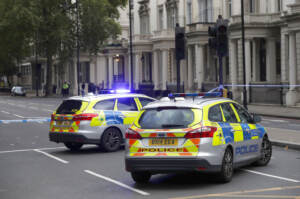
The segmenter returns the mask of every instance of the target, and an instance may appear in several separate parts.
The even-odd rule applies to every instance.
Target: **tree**
[[[16,71],[16,67],[19,62],[25,57],[30,55],[31,34],[32,32],[34,21],[36,20],[35,16],[31,12],[31,0],[13,0],[15,1],[7,0],[1,0],[0,3],[0,75],[4,75],[8,76],[13,75]]]
[[[46,65],[47,69],[46,86],[46,95],[49,95],[52,87],[52,70],[54,58],[64,62],[73,55],[77,39],[79,39],[81,49],[91,54],[98,52],[108,38],[117,36],[120,32],[120,28],[116,20],[119,16],[118,7],[126,5],[127,0],[78,0],[78,10],[75,10],[74,2],[70,0],[0,0],[0,11],[5,17],[0,16],[0,36],[4,35],[5,41],[2,45],[0,40],[0,49],[3,50],[3,55],[0,55],[0,64],[6,64],[7,60],[14,65],[28,55],[27,49],[30,49],[29,46],[38,46],[39,55],[45,57],[47,61]],[[77,38],[76,29],[76,12],[78,11],[80,18],[79,24],[80,24],[79,38]],[[9,42],[15,37],[17,38],[13,42]],[[12,58],[6,60],[7,56]],[[23,34],[21,30],[25,30]],[[10,27],[7,30],[6,26]]]

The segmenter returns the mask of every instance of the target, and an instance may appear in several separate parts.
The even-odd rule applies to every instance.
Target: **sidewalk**
[[[269,135],[269,137],[274,146],[279,146],[286,147],[300,150],[300,128],[298,131],[294,130],[281,129],[277,128],[272,128],[266,127],[266,129]],[[251,113],[255,113],[264,116],[279,117],[283,118],[298,119],[300,120],[300,107],[285,107],[278,105],[256,105],[250,104],[252,105],[248,105],[248,108]]]
[[[248,108],[249,112],[258,114],[264,116],[282,117],[287,118],[300,119],[300,107],[286,107],[278,105],[267,105],[269,104],[263,105],[256,105],[250,104],[252,105],[248,105]]]

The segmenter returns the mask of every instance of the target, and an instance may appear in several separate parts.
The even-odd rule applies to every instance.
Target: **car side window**
[[[139,98],[140,104],[141,102],[142,107],[146,106],[147,104],[154,101],[153,99],[145,98]]]
[[[135,101],[134,98],[118,98],[118,111],[138,111],[138,109]]]
[[[209,110],[208,119],[213,122],[223,122],[223,120],[221,110],[219,105],[218,105],[211,107]]]
[[[224,103],[222,104],[221,105],[221,106],[226,122],[231,123],[236,123],[238,122],[236,116],[229,103]]]
[[[99,110],[114,110],[115,100],[116,99],[107,99],[109,100],[104,100],[97,102],[95,106],[94,105],[94,109]]]
[[[237,104],[233,103],[233,105],[235,108],[240,118],[242,124],[243,123],[253,123],[253,120],[250,114],[241,106]]]

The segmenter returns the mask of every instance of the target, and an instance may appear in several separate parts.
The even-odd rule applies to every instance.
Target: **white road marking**
[[[42,151],[38,149],[33,150],[39,153],[43,153],[42,154],[46,155],[46,156],[56,160],[65,164],[68,164],[69,162],[57,157],[50,154],[46,152]]]
[[[133,188],[127,185],[115,180],[108,177],[103,176],[92,171],[88,170],[83,170],[87,173],[94,176],[105,180],[113,183],[118,185],[122,187],[130,190],[145,196],[151,195],[149,193],[142,191],[138,189]]]
[[[296,183],[300,182],[300,181],[288,178],[286,178],[278,176],[268,174],[256,171],[245,169],[241,169],[241,170],[252,173],[265,176],[279,179],[291,182],[295,182]]]
[[[285,123],[289,121],[283,120],[269,119],[263,119],[263,121],[277,122]]]
[[[10,114],[10,113],[5,111],[1,111],[1,112],[6,114]]]
[[[52,110],[46,109],[42,109],[43,111],[52,112],[54,111]]]
[[[53,148],[46,148],[32,149],[26,149],[16,150],[4,151],[0,151],[0,154],[10,153],[19,152],[24,152],[38,150],[48,150],[57,149],[66,148],[64,147],[57,147]]]
[[[24,117],[16,114],[12,114],[15,115],[17,117],[22,118],[26,118]]]

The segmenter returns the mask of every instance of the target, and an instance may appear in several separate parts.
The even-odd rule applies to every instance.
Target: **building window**
[[[163,22],[164,16],[163,11],[163,7],[159,7],[158,11],[159,9],[158,13],[159,11],[158,16],[159,16],[158,21],[158,30],[163,30],[163,25],[164,27]]]
[[[228,0],[228,16],[231,17],[232,15],[232,0]]]
[[[255,0],[250,0],[249,4],[250,2],[249,9],[250,13],[255,13],[256,12],[255,9],[255,5],[256,7],[255,3],[256,5]]]
[[[282,0],[277,0],[277,11],[280,12],[282,11]]]
[[[168,29],[172,29],[175,28],[176,24],[177,22],[178,24],[178,10],[176,1],[172,0],[168,0],[166,4],[167,14],[167,27]]]
[[[213,13],[212,0],[198,0],[199,10],[199,22],[201,22],[206,23],[213,22]]]
[[[187,2],[187,24],[191,24],[192,22],[192,4],[189,0],[189,2]]]
[[[139,9],[140,23],[140,34],[149,34],[150,32],[150,26],[149,13],[148,2],[150,1],[144,0],[146,1],[142,1],[141,0]]]
[[[149,15],[144,15],[140,16],[140,33],[143,34],[148,34],[150,33],[149,26]]]

